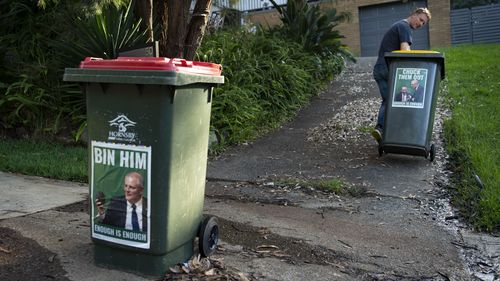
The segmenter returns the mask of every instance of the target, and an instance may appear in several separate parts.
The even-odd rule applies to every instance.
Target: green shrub
[[[56,46],[61,50],[63,50],[67,60],[73,59],[73,63],[79,63],[82,58],[91,56],[108,59],[112,59],[117,58],[120,50],[144,45],[149,40],[146,29],[141,28],[141,20],[136,18],[133,13],[133,1],[129,1],[128,5],[122,6],[117,6],[110,4],[103,6],[100,12],[88,17],[82,15],[75,18],[72,22],[73,35],[75,40],[71,42],[62,42]]]
[[[117,8],[111,4],[100,6],[103,13],[89,13],[92,8],[85,8],[80,1],[45,1],[15,0],[13,1],[0,1],[0,35],[0,107],[0,132],[21,129],[32,137],[53,137],[61,133],[66,137],[82,128],[85,121],[85,97],[76,83],[62,83],[62,75],[65,67],[75,67],[85,56],[116,57],[118,50],[147,42],[145,32],[139,29],[140,21],[135,20],[130,11],[130,5]],[[93,1],[86,3],[93,6]],[[43,9],[36,2],[43,4]]]
[[[0,1],[0,7],[9,13],[0,15],[0,30],[4,35],[0,39],[0,128],[16,130],[21,128],[31,136],[79,135],[85,125],[85,98],[77,84],[61,82],[64,67],[74,67],[86,56],[114,58],[120,48],[130,47],[146,41],[145,33],[139,28],[140,22],[135,20],[130,12],[130,6],[104,6],[100,14],[86,6],[100,1],[91,1],[80,4],[76,1],[42,1],[44,8],[29,0]],[[289,38],[283,32],[267,31],[248,32],[244,30],[223,31],[206,38],[198,55],[199,59],[223,64],[226,83],[215,90],[212,119],[212,125],[223,146],[251,139],[291,118],[297,110],[329,83],[336,73],[340,72],[344,65],[344,59],[339,53],[331,52],[324,48],[306,50],[304,45]]]
[[[336,56],[321,59],[317,56],[304,51],[301,45],[290,41],[277,34],[270,33],[260,30],[254,33],[241,30],[232,30],[219,32],[206,38],[197,54],[199,59],[223,64],[223,74],[226,79],[225,84],[216,88],[213,101],[212,120],[212,125],[222,144],[232,144],[254,138],[267,129],[273,128],[294,116],[296,110],[308,102],[309,98],[317,93],[329,82],[333,75],[342,70],[344,63],[343,59]]]
[[[339,24],[350,20],[351,16],[349,13],[345,12],[338,13],[335,8],[324,10],[318,5],[312,4],[305,0],[288,0],[286,7],[280,7],[275,1],[270,0],[280,15],[283,25],[275,27],[271,30],[281,33],[286,37],[302,46],[304,50],[310,53],[322,56],[340,55],[355,62],[353,54],[349,51],[347,47],[341,43],[341,39],[344,38],[336,28]]]
[[[9,129],[22,128],[26,131],[41,135],[45,132],[56,134],[63,125],[62,117],[67,114],[67,109],[58,106],[63,102],[63,98],[60,94],[65,88],[60,85],[58,71],[60,66],[56,50],[51,47],[50,42],[63,32],[64,24],[58,15],[66,7],[62,4],[51,4],[48,10],[43,11],[36,6],[36,1],[0,1],[0,8],[2,12],[0,19],[0,70],[0,128]]]

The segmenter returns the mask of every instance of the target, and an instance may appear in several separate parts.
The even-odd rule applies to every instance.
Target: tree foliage
[[[194,58],[197,48],[200,46],[210,14],[210,9],[212,4],[212,0],[197,0],[193,1],[188,0],[88,0],[83,2],[89,2],[82,6],[93,8],[94,13],[100,14],[102,7],[109,7],[110,5],[118,7],[122,6],[133,5],[136,15],[141,18],[149,41],[159,41],[159,49],[160,56],[169,57],[184,58],[190,60]],[[61,0],[38,0],[39,7],[45,7],[49,4],[57,4]],[[194,1],[194,6],[192,13],[189,12]]]
[[[76,83],[62,83],[62,76],[65,67],[76,67],[85,56],[116,57],[120,49],[133,47],[149,40],[163,40],[161,56],[180,57],[193,60],[204,33],[210,0],[198,0],[191,16],[185,1],[75,0],[62,1],[58,0],[0,0],[0,127],[0,134],[11,134],[14,130],[16,136],[67,137],[71,135],[78,136],[85,124],[85,97]],[[293,39],[291,29],[251,32],[237,30],[213,35],[198,54],[198,59],[223,64],[227,82],[216,90],[212,123],[220,138],[224,139],[224,143],[235,143],[252,137],[263,127],[272,126],[289,117],[340,70],[344,64],[341,54],[340,35],[331,29],[335,16],[324,16],[316,9],[306,9],[306,16],[296,18],[306,25],[300,32],[313,31],[317,33]],[[143,13],[137,4],[151,3],[149,12]],[[177,14],[177,22],[170,14]],[[290,27],[295,21],[289,18]]]
[[[76,58],[77,62],[86,57],[93,56],[111,59],[118,57],[120,50],[141,46],[150,40],[145,28],[141,28],[141,19],[137,19],[134,15],[132,8],[132,1],[125,6],[106,5],[102,7],[101,11],[88,18],[81,16],[75,19],[72,27],[75,38],[69,42],[54,43],[58,46],[62,48],[68,56],[70,62],[72,57]]]
[[[340,42],[343,37],[335,28],[341,23],[350,20],[350,14],[345,12],[338,13],[335,8],[326,10],[322,10],[319,5],[308,4],[306,0],[288,0],[286,7],[279,6],[274,0],[270,0],[273,5],[277,9],[284,27],[278,27],[275,29],[283,33],[289,38],[303,46],[305,50],[317,54],[322,54],[326,55],[333,54],[340,54],[354,61],[354,57],[347,47]]]
[[[41,9],[35,1],[25,0],[7,1],[0,1],[0,54],[0,130],[13,130],[24,132],[57,134],[65,125],[65,117],[72,111],[71,107],[59,106],[67,102],[68,86],[61,83],[59,75],[64,62],[60,57],[60,52],[51,43],[58,40],[67,33],[67,19],[60,16],[78,5],[73,6],[69,3],[60,3],[50,2],[46,3],[46,9]]]
[[[0,133],[17,135],[56,135],[62,132],[66,134],[80,130],[85,121],[85,97],[76,84],[62,83],[62,74],[65,67],[75,67],[85,56],[94,56],[106,58],[115,58],[121,49],[139,47],[151,39],[153,29],[163,31],[168,41],[157,33],[163,48],[161,55],[173,57],[178,56],[191,59],[200,43],[211,0],[198,0],[194,11],[198,14],[188,15],[190,1],[155,1],[156,5],[161,6],[165,15],[154,29],[151,17],[145,24],[135,15],[140,14],[139,3],[154,2],[135,0],[87,0],[83,1],[71,0],[66,1],[54,0],[0,0],[0,89]]]
[[[147,41],[144,30],[140,28],[140,21],[133,16],[130,2],[122,1],[91,1],[87,3],[75,0],[67,1],[58,1],[0,0],[0,9],[5,12],[0,15],[0,84],[0,131],[16,131],[16,136],[28,134],[49,136],[63,133],[67,135],[81,127],[85,119],[85,98],[77,84],[62,83],[62,74],[65,67],[75,67],[87,56],[110,58],[116,57],[120,49],[132,47]]]

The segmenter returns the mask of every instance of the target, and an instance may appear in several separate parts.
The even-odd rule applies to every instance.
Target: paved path
[[[348,268],[349,276],[357,280],[379,275],[395,279],[407,278],[420,280],[424,278],[466,280],[468,274],[455,243],[459,240],[454,231],[438,221],[438,216],[428,208],[440,208],[444,215],[451,214],[445,205],[439,206],[440,192],[434,184],[440,180],[439,171],[443,163],[439,161],[432,163],[424,158],[401,155],[386,155],[379,159],[376,143],[367,132],[352,138],[336,138],[335,134],[350,133],[344,128],[330,127],[325,124],[344,110],[352,110],[351,105],[371,104],[373,113],[364,115],[358,111],[358,118],[349,123],[362,123],[367,117],[369,126],[373,126],[376,115],[378,98],[375,84],[371,76],[371,67],[373,60],[364,58],[348,69],[333,84],[329,91],[314,99],[310,105],[302,110],[294,121],[285,125],[279,130],[246,146],[235,147],[208,165],[209,176],[213,182],[207,190],[219,200],[217,204],[207,204],[207,211],[223,218],[239,221],[259,227],[265,227],[283,236],[304,239],[310,243],[322,246],[347,260],[339,271],[330,266],[329,271],[340,274]],[[286,194],[279,194],[295,206],[256,205],[266,185],[253,192],[248,186],[236,187],[245,182],[274,182],[286,178],[309,179],[339,177],[351,185],[368,189],[368,194],[359,198],[311,198]],[[320,141],[311,136],[311,132],[320,128],[322,133],[332,135],[332,140]],[[233,200],[220,200],[232,193],[236,194],[231,198],[250,198],[249,202],[237,203]],[[219,188],[225,180],[228,187],[224,189]],[[439,148],[438,155],[442,157],[443,151]],[[344,116],[356,116],[351,113]],[[327,274],[323,280],[329,280]],[[317,269],[311,269],[311,274]]]
[[[77,202],[86,199],[88,192],[88,187],[82,184],[59,181],[38,177],[32,177],[17,175],[9,173],[0,172],[0,195],[0,219],[12,218],[47,210],[52,208]]]

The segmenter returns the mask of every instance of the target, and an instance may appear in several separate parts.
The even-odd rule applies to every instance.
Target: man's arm
[[[410,50],[410,46],[408,42],[401,42],[400,45],[400,50]]]

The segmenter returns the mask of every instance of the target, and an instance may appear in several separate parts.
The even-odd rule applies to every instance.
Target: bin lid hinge
[[[171,85],[167,86],[168,88],[168,90],[170,94],[170,103],[172,104],[174,103],[175,95],[175,87],[173,86],[169,86]]]
[[[79,84],[81,92],[82,92],[85,97],[87,92],[87,87],[89,83],[83,82],[85,83],[81,83]]]
[[[207,95],[208,93],[207,102],[207,103],[211,103],[212,101],[212,96],[214,87],[210,87],[212,86],[208,87]]]
[[[98,83],[100,87],[102,92],[105,93],[106,93],[107,89],[108,89],[109,85],[108,83]]]
[[[144,95],[143,94],[144,85],[142,84],[135,84],[140,95]]]

